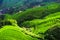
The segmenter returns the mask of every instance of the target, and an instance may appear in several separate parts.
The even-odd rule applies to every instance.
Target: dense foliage
[[[25,11],[20,13],[15,14],[12,16],[10,18],[12,17],[13,19],[16,19],[18,22],[19,25],[23,22],[28,20],[33,20],[33,19],[41,19],[50,14],[52,14],[56,12],[59,12],[60,11],[60,4],[57,3],[56,4],[50,4],[50,5],[42,6],[42,7],[36,7],[36,8],[28,9]],[[6,18],[9,18],[9,16],[6,16]],[[17,15],[18,15],[18,16]],[[17,16],[17,17],[16,17]]]
[[[5,14],[3,18],[0,18],[1,22],[0,20],[0,29],[1,27],[0,32],[0,40],[60,40],[60,4],[58,3],[54,3],[56,4],[51,4],[44,6],[34,8],[30,9],[25,10],[27,11],[19,12],[17,13],[12,15],[6,14]],[[2,24],[2,25],[1,26],[1,24]]]
[[[32,8],[38,6],[43,6],[50,3],[55,2],[59,3],[58,2],[60,3],[60,0],[0,0],[0,12],[3,14],[7,13],[12,14],[15,12],[15,13],[19,11],[23,11],[29,8]]]

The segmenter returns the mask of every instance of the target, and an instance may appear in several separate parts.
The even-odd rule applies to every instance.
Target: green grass
[[[0,29],[0,40],[37,40],[37,38],[34,38],[22,32],[22,31],[19,27],[13,26],[2,26],[4,27]]]
[[[51,27],[50,29],[46,31],[45,35],[45,39],[48,40],[60,40],[60,24],[55,25],[52,29]]]
[[[58,23],[60,23],[60,20],[52,18],[49,19],[41,20],[37,20],[27,21],[23,23],[22,23],[21,27],[32,28],[33,28],[35,33],[39,32],[38,31],[42,33],[46,33],[44,32],[53,26]],[[35,29],[34,30],[34,28],[35,28]],[[31,30],[31,29],[30,28],[30,30]],[[45,30],[44,31],[44,29],[45,29]],[[32,29],[32,31],[33,31],[33,30]]]
[[[46,19],[35,19],[31,21],[26,21],[24,22],[19,26],[24,27],[30,29],[29,31],[31,31],[35,33],[45,33],[48,29],[53,27],[55,25],[59,23],[60,23],[60,12],[58,12],[47,16]],[[49,19],[49,17],[50,17],[50,18]]]
[[[56,17],[54,18],[60,17],[60,12],[55,12],[57,13],[51,14],[45,17],[45,18],[49,18]]]
[[[0,20],[0,27],[7,25],[9,25],[18,26],[17,21],[13,19],[7,19],[3,20]]]
[[[60,40],[59,38],[60,38],[60,3],[54,3],[56,4],[52,4],[44,6],[34,8],[30,9],[27,9],[27,10],[20,13],[20,12],[17,13],[12,15],[6,14],[4,20],[2,20],[3,25],[0,25],[2,28],[0,28],[0,40]],[[0,22],[1,24],[1,20]],[[11,25],[10,26],[10,24],[11,24]],[[59,36],[58,35],[59,33]]]
[[[30,9],[27,9],[26,11],[12,15],[11,18],[15,19],[18,21],[18,24],[22,24],[21,23],[28,20],[39,19],[43,18],[48,15],[53,13],[58,12],[60,11],[60,4],[56,3],[55,4],[45,5],[47,6],[38,7]],[[10,18],[11,17],[6,16],[6,18]],[[18,15],[18,16],[17,17],[17,15]]]

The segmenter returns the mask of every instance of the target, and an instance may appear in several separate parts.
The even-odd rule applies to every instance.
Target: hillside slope
[[[27,10],[23,12],[19,12],[15,14],[11,15],[7,14],[4,15],[4,19],[0,19],[1,20],[0,23],[0,39],[3,40],[60,40],[60,4],[58,3],[54,3],[56,4],[50,4],[45,6],[32,8],[33,9],[27,9]]]

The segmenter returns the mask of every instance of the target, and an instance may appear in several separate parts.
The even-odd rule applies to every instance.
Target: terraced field
[[[30,9],[27,9],[26,11],[19,13],[19,12],[15,14],[11,15],[7,14],[5,14],[4,20],[1,20],[0,23],[1,23],[0,26],[1,30],[0,28],[0,40],[60,40],[60,3],[54,3],[56,4],[45,5],[47,6],[38,7]],[[1,24],[2,24],[2,25],[1,26]]]

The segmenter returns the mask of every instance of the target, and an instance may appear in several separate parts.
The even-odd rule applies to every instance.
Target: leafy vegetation
[[[21,26],[26,27],[26,28],[32,28],[32,27],[35,28],[34,31],[32,30],[33,32],[38,33],[40,32],[40,33],[45,33],[45,31],[57,24],[57,23],[60,23],[60,15],[59,16],[57,15],[58,13],[53,13],[57,15],[57,17],[54,16],[55,17],[44,19],[41,20],[41,19],[36,19],[31,21],[26,21],[22,23]],[[46,28],[46,30],[43,30],[43,28],[45,29]],[[60,12],[59,12],[60,13]],[[31,29],[30,29],[31,30]],[[36,31],[36,32],[35,32]]]
[[[3,26],[2,30],[1,28],[0,31],[0,40],[39,40],[36,38],[34,38],[28,35],[27,35],[23,32],[22,31],[19,27],[13,26],[8,26],[10,25],[7,26]]]
[[[5,14],[4,19],[3,18],[0,22],[1,23],[0,26],[1,27],[3,28],[0,28],[0,40],[60,40],[60,4],[56,3],[55,4],[45,5],[47,6],[38,7],[30,9],[27,9],[27,10],[23,12],[19,12],[15,14],[11,15],[7,14]],[[2,24],[2,25],[1,26],[1,24]]]
[[[52,14],[56,12],[59,12],[60,10],[60,4],[56,3],[57,4],[52,4],[41,7],[31,8],[33,9],[27,9],[26,11],[19,13],[13,15],[12,18],[16,20],[17,20],[19,25],[23,22],[29,20],[37,19],[41,19],[50,14]],[[17,17],[17,15],[18,15],[18,16]],[[6,18],[7,18],[7,17],[6,16]],[[8,16],[8,18],[9,18],[9,17]]]

